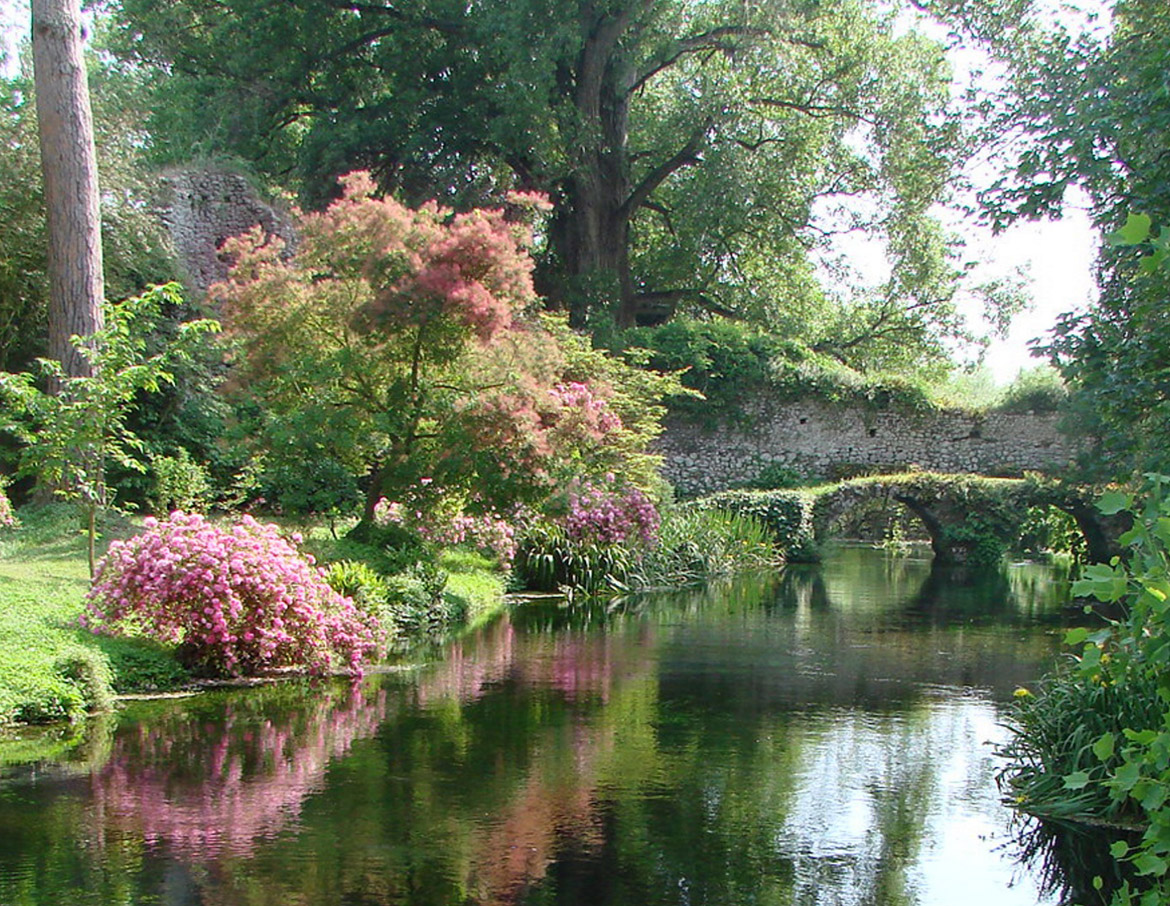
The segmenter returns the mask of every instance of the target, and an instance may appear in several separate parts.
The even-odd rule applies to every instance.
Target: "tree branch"
[[[318,0],[324,5],[336,9],[374,15],[384,15],[399,22],[418,26],[451,35],[462,34],[464,30],[462,23],[456,21],[440,19],[429,16],[421,16],[406,12],[390,4],[356,2],[356,0]]]
[[[744,26],[723,26],[703,33],[680,39],[672,46],[671,51],[661,58],[652,62],[636,76],[627,91],[628,96],[636,92],[658,73],[670,67],[683,57],[693,53],[710,50],[719,50],[729,54],[740,49],[740,45],[727,39],[735,37],[765,37],[770,33],[762,29],[749,28]]]
[[[737,312],[724,306],[716,300],[705,294],[703,290],[695,288],[679,288],[670,290],[645,292],[636,294],[634,298],[638,307],[655,305],[665,307],[672,307],[683,301],[693,301],[709,312],[730,319],[741,320],[742,316]]]
[[[665,206],[648,200],[641,205],[647,209],[655,212],[660,215],[667,230],[672,237],[677,237],[677,232],[674,225],[671,210]]]
[[[770,107],[794,110],[816,118],[826,118],[838,116],[842,116],[872,125],[878,125],[877,121],[854,109],[838,105],[794,101],[777,98],[757,97],[750,99],[749,103]]]
[[[708,118],[701,126],[694,131],[685,145],[670,158],[651,170],[633,190],[617,212],[619,218],[631,216],[636,210],[645,205],[649,197],[658,186],[676,171],[699,162],[698,153],[704,142],[706,134],[714,125],[714,118]]]

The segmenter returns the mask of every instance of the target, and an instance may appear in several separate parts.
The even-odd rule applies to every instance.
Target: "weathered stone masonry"
[[[1052,414],[1020,414],[996,413],[977,415],[955,411],[911,413],[829,405],[813,400],[789,403],[762,401],[750,407],[744,427],[723,425],[712,429],[675,418],[668,421],[666,433],[658,441],[658,451],[665,456],[664,474],[682,496],[695,496],[749,483],[767,466],[775,464],[810,478],[836,478],[848,472],[914,468],[946,472],[970,472],[999,476],[1017,476],[1026,471],[1051,471],[1068,464],[1077,450],[1072,439],[1058,431],[1059,416]]]
[[[187,272],[185,282],[188,288],[203,294],[212,283],[227,277],[228,263],[219,255],[219,246],[227,238],[238,235],[259,224],[267,234],[282,237],[291,252],[296,238],[295,230],[287,214],[261,201],[255,190],[242,175],[209,167],[173,170],[163,175],[162,183],[161,215],[171,237],[177,257]]]

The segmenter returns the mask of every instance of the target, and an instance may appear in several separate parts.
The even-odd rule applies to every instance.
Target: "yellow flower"
[[[1019,687],[1014,690],[1013,695],[1016,698],[1021,698],[1032,697],[1032,694],[1029,689],[1023,687]]]

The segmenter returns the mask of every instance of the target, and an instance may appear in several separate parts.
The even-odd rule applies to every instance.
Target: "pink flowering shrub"
[[[16,516],[10,500],[2,486],[0,486],[0,528],[10,528],[18,526],[18,520]]]
[[[494,512],[475,515],[462,513],[430,530],[420,529],[424,537],[445,545],[470,544],[480,550],[492,554],[504,568],[510,565],[516,554],[516,529],[511,523]]]
[[[450,506],[434,505],[427,507],[417,501],[413,505],[382,498],[374,508],[374,521],[377,526],[399,525],[414,530],[425,540],[444,545],[469,544],[494,557],[505,569],[513,562],[517,548],[517,532],[515,521],[505,518],[493,510],[478,514],[472,514]],[[516,519],[523,518],[523,513],[517,510]]]
[[[640,544],[648,547],[653,545],[657,537],[660,520],[656,507],[642,491],[632,487],[621,489],[608,480],[606,487],[588,483],[569,496],[569,510],[565,519],[566,534],[571,541],[605,545]]]
[[[168,643],[180,643],[200,667],[221,674],[236,675],[273,667],[304,666],[319,674],[340,667],[359,675],[364,661],[375,653],[374,629],[349,599],[334,592],[310,557],[305,556],[279,534],[276,525],[262,525],[246,515],[236,526],[217,527],[198,515],[175,512],[166,520],[146,519],[144,532],[125,541],[114,542],[98,566],[82,623],[99,631],[132,626],[151,638]]]

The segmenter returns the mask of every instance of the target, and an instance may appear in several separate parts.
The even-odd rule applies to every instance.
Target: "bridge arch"
[[[875,503],[900,505],[914,515],[926,530],[937,562],[961,562],[978,557],[980,544],[1006,548],[1018,542],[1026,513],[1032,506],[1050,506],[1070,514],[1084,537],[1090,561],[1103,563],[1119,552],[1116,539],[1125,527],[1112,524],[1096,510],[1089,491],[1032,479],[991,478],[975,475],[918,472],[851,479],[819,490],[811,496],[809,522],[813,541],[819,546],[832,537],[834,525],[850,512]]]

